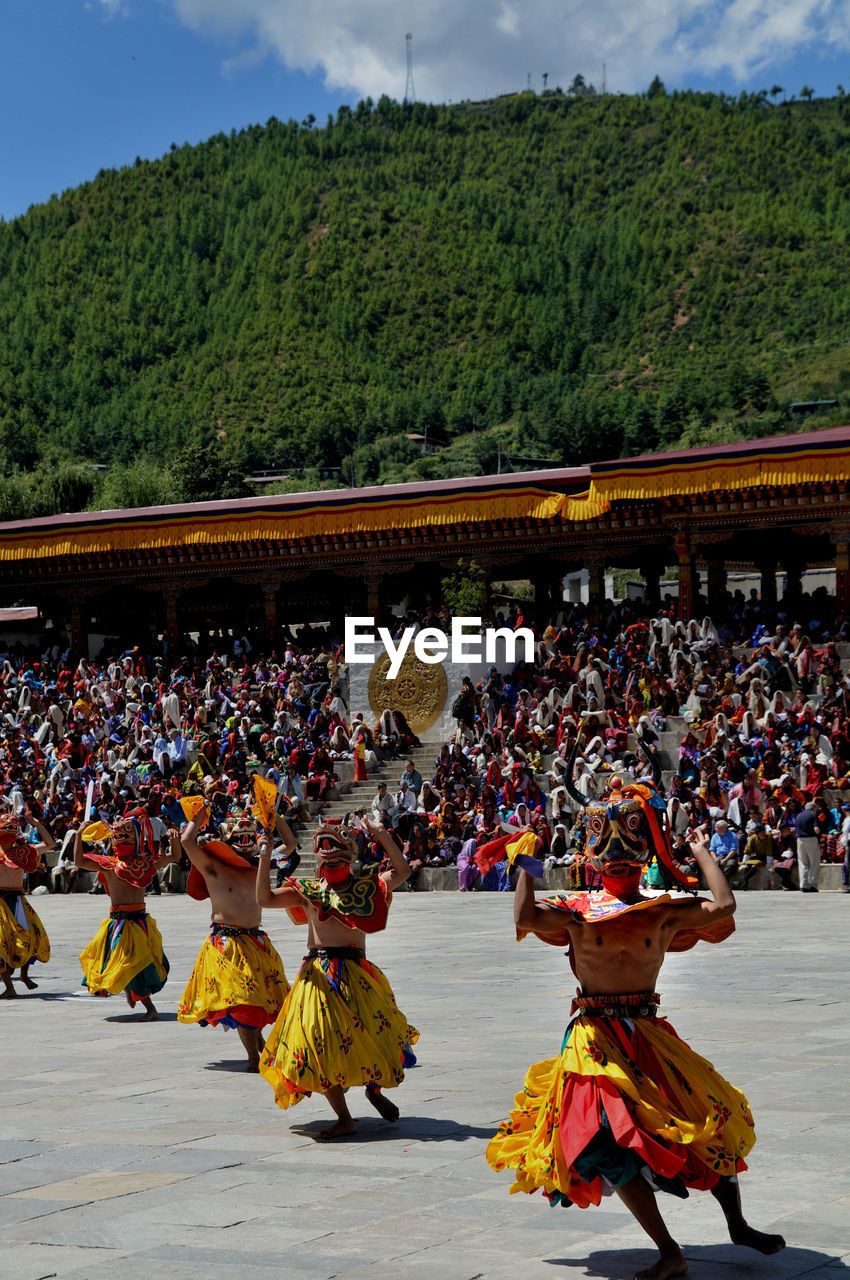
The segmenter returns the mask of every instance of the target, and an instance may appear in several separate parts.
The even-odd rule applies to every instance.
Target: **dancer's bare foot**
[[[245,1069],[247,1073],[258,1074],[261,1054],[265,1046],[263,1038],[259,1029],[240,1026],[236,1026],[242,1044],[246,1051],[248,1058],[248,1063]]]
[[[733,1243],[752,1249],[766,1255],[776,1254],[785,1247],[785,1239],[779,1235],[760,1232],[750,1227],[742,1213],[740,1189],[736,1180],[723,1178],[710,1191],[722,1208],[726,1220],[730,1238]]]
[[[688,1263],[677,1246],[673,1250],[665,1251],[660,1254],[658,1262],[650,1268],[636,1273],[635,1280],[668,1280],[668,1278],[685,1275],[688,1269]]]
[[[319,1136],[319,1140],[324,1141],[331,1141],[353,1135],[357,1132],[357,1122],[352,1119],[346,1120],[338,1120],[334,1125],[327,1129],[320,1132]]]
[[[19,980],[30,990],[38,989],[38,984],[31,978],[29,976],[25,969],[22,969]]]
[[[741,1226],[730,1230],[730,1239],[737,1245],[751,1248],[765,1255],[772,1255],[778,1253],[787,1246],[783,1237],[777,1234],[771,1234],[757,1231],[745,1223]]]
[[[135,1009],[135,1002],[132,996],[128,990],[125,990],[124,994],[128,1005],[131,1009]]]
[[[17,998],[17,993],[13,987],[9,986],[0,993],[0,999],[10,999]]]
[[[367,1089],[366,1094],[367,1099],[371,1104],[388,1123],[395,1123],[399,1117],[399,1110],[397,1106],[388,1099],[384,1094],[379,1091]]]
[[[159,1020],[159,1015],[157,1010],[153,1007],[145,1011],[144,1017],[140,1020],[147,1022],[151,1022]]]

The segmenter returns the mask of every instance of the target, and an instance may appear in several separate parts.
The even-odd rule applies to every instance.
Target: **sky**
[[[843,84],[850,93],[850,0],[69,0],[67,0],[0,0],[0,217],[8,220],[107,169],[158,157],[177,145],[268,120],[314,117],[319,125],[342,104],[385,94],[401,101],[407,88],[407,33],[412,34],[413,95],[417,100],[443,103],[486,98],[525,89],[568,88],[575,75],[609,92],[640,93],[659,74],[668,89],[691,88],[736,94],[781,86],[788,98],[809,85],[817,96],[833,96]]]

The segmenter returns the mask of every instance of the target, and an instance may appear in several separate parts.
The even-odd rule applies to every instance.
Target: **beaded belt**
[[[120,921],[144,921],[147,917],[147,913],[145,910],[137,911],[130,911],[119,908],[112,908],[110,911],[110,919]]]
[[[258,938],[265,936],[262,930],[258,927],[245,928],[232,926],[219,923],[213,923],[211,927],[211,936],[228,938],[232,937],[247,936]]]
[[[654,992],[609,995],[583,995],[579,993],[572,1001],[570,1014],[585,1013],[596,1016],[616,1018],[644,1018],[656,1016],[656,1007],[660,1002],[660,996]]]
[[[365,956],[365,950],[361,948],[351,947],[328,947],[324,948],[310,948],[308,952],[308,958],[313,959],[317,958],[322,959],[359,960]]]

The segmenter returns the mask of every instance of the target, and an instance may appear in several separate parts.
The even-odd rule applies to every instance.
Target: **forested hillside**
[[[0,518],[94,505],[122,505],[242,492],[241,474],[260,468],[291,468],[293,485],[315,485],[319,467],[341,467],[344,483],[493,470],[498,449],[571,463],[687,443],[795,429],[788,402],[836,398],[837,410],[807,425],[846,419],[850,401],[850,291],[846,280],[850,231],[850,98],[772,104],[766,96],[666,95],[658,84],[643,97],[570,97],[557,93],[446,107],[379,101],[340,111],[325,127],[275,121],[111,172],[0,227]],[[422,458],[409,433],[425,433],[452,446],[439,455]]]

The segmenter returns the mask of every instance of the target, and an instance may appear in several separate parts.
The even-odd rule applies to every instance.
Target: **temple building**
[[[340,628],[344,615],[376,616],[404,598],[420,605],[439,598],[439,581],[464,558],[482,565],[491,579],[529,579],[540,608],[558,607],[564,574],[585,567],[590,573],[590,605],[602,603],[605,569],[626,568],[641,573],[648,607],[656,606],[664,567],[678,566],[678,611],[683,619],[693,615],[701,569],[709,613],[732,568],[760,573],[762,599],[775,599],[777,570],[785,573],[787,595],[792,599],[806,567],[835,567],[838,614],[850,609],[848,485],[850,481],[850,426],[812,432],[536,472],[106,512],[90,512],[0,524],[0,606],[33,606],[69,637],[74,655],[86,653],[89,635],[140,637],[165,634],[174,653],[184,632],[233,627],[275,635],[280,624],[329,619]]]

